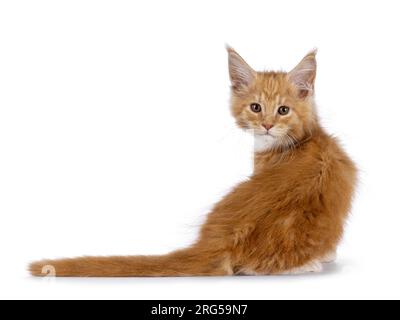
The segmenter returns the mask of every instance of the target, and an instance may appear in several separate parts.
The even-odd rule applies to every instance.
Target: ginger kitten
[[[253,131],[255,139],[255,169],[253,175],[246,181],[240,184],[215,206],[202,227],[199,238],[191,247],[161,256],[93,257],[41,261],[30,264],[30,272],[35,276],[45,276],[45,270],[54,269],[57,277],[127,277],[150,276],[194,276],[259,275],[315,272],[322,271],[322,263],[334,260],[337,246],[342,236],[344,225],[350,209],[357,174],[355,166],[333,138],[325,133],[319,124],[314,101],[314,83],[316,76],[316,52],[310,52],[291,72],[255,72],[233,49],[228,48],[230,77],[232,85],[232,113],[240,128]]]

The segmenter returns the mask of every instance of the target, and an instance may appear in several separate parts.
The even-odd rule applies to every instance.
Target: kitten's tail
[[[168,277],[191,276],[220,276],[232,274],[227,262],[228,261],[223,252],[211,251],[193,247],[188,249],[180,250],[164,256],[144,256],[110,257],[84,257],[72,259],[46,260],[32,263],[29,267],[30,273],[34,276],[43,277],[47,276],[66,277]]]

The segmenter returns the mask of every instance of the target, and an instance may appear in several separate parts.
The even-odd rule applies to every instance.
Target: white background
[[[0,298],[254,299],[303,298],[400,298],[400,255],[399,161],[398,146],[400,109],[398,95],[400,64],[398,1],[151,1],[22,1],[0,1]],[[317,98],[324,126],[343,141],[343,145],[361,168],[360,185],[337,262],[320,275],[273,277],[166,279],[33,279],[25,272],[28,262],[35,259],[82,255],[147,254],[164,253],[191,243],[210,206],[233,186],[251,173],[252,139],[235,128],[228,109],[229,94],[226,43],[234,47],[256,69],[290,69],[311,49],[318,47],[319,73],[317,83]]]

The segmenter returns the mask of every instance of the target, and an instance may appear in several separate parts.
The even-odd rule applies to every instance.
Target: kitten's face
[[[228,49],[230,61],[230,72],[232,84],[232,112],[238,125],[243,129],[252,131],[256,139],[256,151],[262,152],[272,149],[289,148],[306,137],[310,131],[315,120],[314,104],[312,99],[315,74],[315,53],[310,54],[291,73],[276,73],[272,72],[260,73],[254,72],[234,50]]]

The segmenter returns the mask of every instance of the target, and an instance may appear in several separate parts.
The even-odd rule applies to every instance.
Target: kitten
[[[249,179],[235,187],[233,191],[215,206],[202,227],[199,238],[191,247],[162,256],[94,257],[41,261],[30,264],[30,272],[35,276],[45,276],[44,270],[51,268],[59,277],[127,277],[150,276],[200,276],[259,275],[315,272],[322,271],[322,264],[333,260],[350,208],[356,180],[356,167],[332,137],[326,134],[319,124],[314,101],[314,84],[316,76],[316,52],[310,52],[291,72],[255,72],[233,49],[228,48],[230,77],[232,86],[231,110],[239,127],[253,132],[255,139],[255,171]]]

